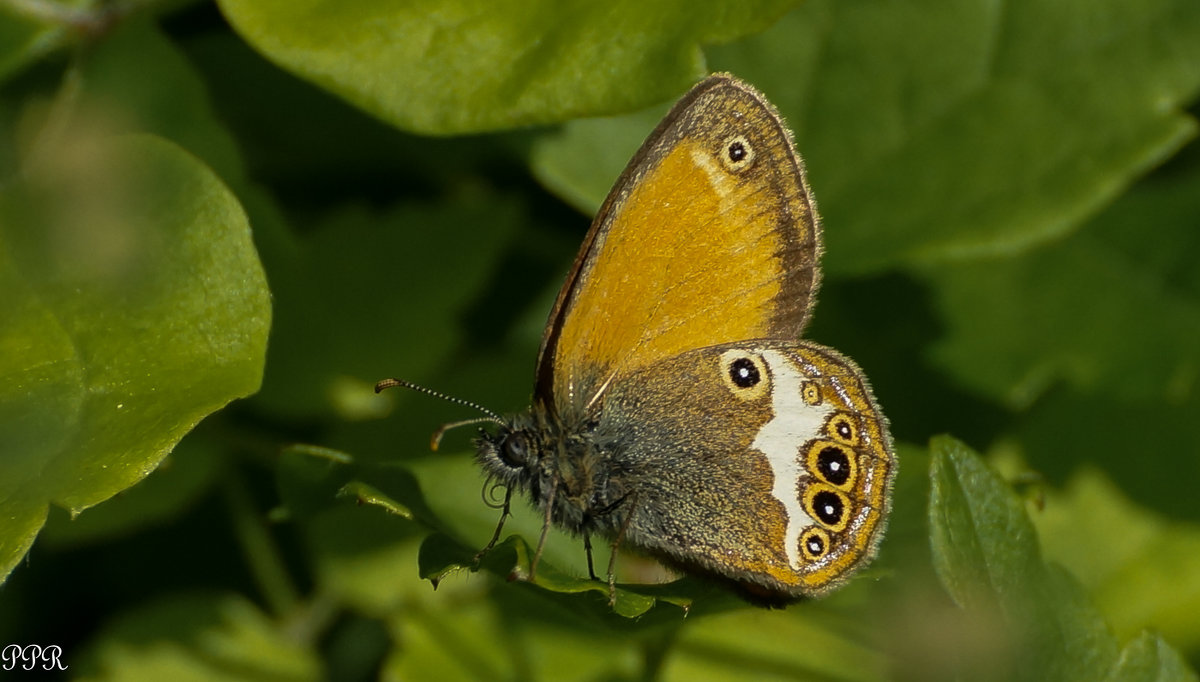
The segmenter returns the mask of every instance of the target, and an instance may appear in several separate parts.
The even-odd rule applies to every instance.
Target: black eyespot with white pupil
[[[837,525],[841,520],[844,513],[844,505],[842,499],[835,493],[828,491],[823,491],[817,493],[813,498],[813,510],[820,521],[832,526]]]
[[[747,168],[753,163],[755,156],[755,149],[744,135],[734,135],[725,139],[719,151],[719,158],[728,171],[739,172]]]
[[[813,556],[819,556],[823,554],[825,549],[825,544],[824,540],[821,536],[813,534],[811,535],[805,540],[808,553]]]
[[[830,548],[831,540],[829,534],[821,528],[816,526],[811,526],[803,531],[800,541],[800,549],[805,558],[811,561],[817,561],[824,557]]]
[[[845,484],[851,473],[850,463],[847,455],[843,449],[831,445],[824,448],[817,454],[817,465],[820,476],[825,480],[834,485],[840,486]]]
[[[747,156],[747,151],[743,142],[739,140],[735,140],[729,144],[727,151],[730,160],[735,163],[742,161]]]
[[[731,363],[729,367],[729,374],[733,383],[740,388],[750,388],[758,384],[761,380],[761,376],[759,371],[754,362],[748,358],[739,358]]]

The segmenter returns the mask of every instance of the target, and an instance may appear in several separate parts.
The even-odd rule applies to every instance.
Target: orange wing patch
[[[784,247],[770,214],[746,199],[745,187],[723,197],[692,159],[693,145],[678,145],[634,190],[608,232],[606,242],[587,274],[592,283],[577,293],[559,338],[554,362],[560,373],[555,386],[556,395],[587,401],[593,396],[576,394],[591,387],[577,373],[582,361],[608,374],[629,371],[658,359],[716,342],[770,336],[774,301],[781,289],[782,264],[777,255]]]
[[[777,114],[757,94],[738,83],[717,79],[713,86],[680,103],[638,153],[604,206],[554,312],[539,364],[538,394],[560,410],[583,411],[614,377],[690,349],[755,338],[797,339],[805,322],[817,274],[818,227],[800,161]]]

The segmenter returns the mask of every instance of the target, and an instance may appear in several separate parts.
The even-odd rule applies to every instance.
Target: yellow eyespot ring
[[[820,387],[815,381],[806,381],[802,383],[801,394],[804,403],[810,406],[815,406],[820,405],[823,399]]]
[[[732,172],[741,172],[750,167],[755,161],[756,153],[754,148],[744,135],[737,134],[725,138],[718,151],[718,157],[725,168]]]
[[[817,439],[810,443],[805,455],[804,466],[814,478],[846,492],[852,491],[857,481],[859,472],[857,456],[854,450],[844,445],[831,440]]]
[[[738,398],[747,401],[757,400],[767,393],[771,385],[770,376],[766,363],[759,354],[740,349],[725,351],[720,357],[719,362],[720,374],[725,385]]]
[[[828,484],[817,482],[813,482],[807,486],[802,499],[804,509],[818,524],[830,531],[836,533],[845,529],[852,514],[851,501],[845,493]]]
[[[852,447],[858,446],[860,441],[860,433],[855,418],[848,412],[835,412],[828,419],[825,426],[825,432],[833,439],[839,442]]]
[[[831,542],[829,533],[824,529],[814,525],[807,528],[802,532],[800,539],[800,552],[806,560],[816,561],[824,557],[829,551]]]

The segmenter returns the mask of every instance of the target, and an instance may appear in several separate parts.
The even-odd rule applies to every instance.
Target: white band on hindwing
[[[772,407],[772,418],[760,429],[752,445],[766,456],[774,476],[772,494],[783,505],[787,515],[784,546],[790,566],[797,571],[801,566],[799,542],[802,531],[816,522],[804,510],[800,500],[800,479],[808,475],[800,461],[800,447],[819,434],[828,416],[833,410],[833,405],[826,401],[814,406],[804,402],[802,392],[803,376],[785,354],[776,350],[761,350],[761,357],[769,369],[771,378],[770,392]]]

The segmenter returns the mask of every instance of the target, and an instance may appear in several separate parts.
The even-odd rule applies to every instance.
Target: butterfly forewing
[[[798,339],[807,318],[818,275],[819,228],[802,166],[788,133],[774,109],[754,90],[730,77],[714,76],[679,102],[634,158],[604,204],[554,308],[541,349],[536,384],[537,398],[553,410],[578,412],[591,405],[612,378],[693,348],[754,338]]]

